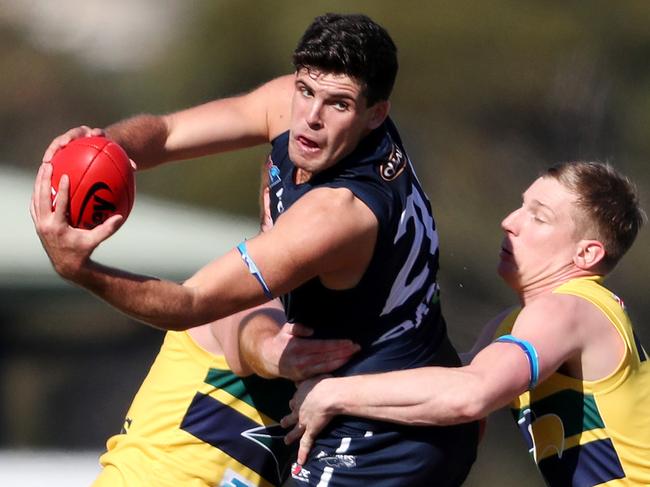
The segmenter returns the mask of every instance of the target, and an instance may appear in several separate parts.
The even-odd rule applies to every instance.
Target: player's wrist
[[[90,266],[90,262],[88,257],[83,257],[71,254],[61,256],[53,252],[49,256],[55,271],[63,278],[67,280],[81,285],[86,279],[84,279],[84,273],[87,273]]]
[[[329,377],[322,380],[315,386],[313,391],[318,399],[320,408],[326,416],[331,417],[346,413],[346,408],[347,406],[345,402],[346,396],[341,387],[339,387],[340,378]]]

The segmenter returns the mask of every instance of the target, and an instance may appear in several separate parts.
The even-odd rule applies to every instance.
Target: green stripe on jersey
[[[604,428],[604,423],[600,414],[594,397],[590,394],[584,394],[577,391],[565,389],[542,399],[535,400],[530,406],[534,418],[538,418],[547,414],[554,414],[559,416],[564,426],[566,438],[573,436],[582,432],[595,429]],[[517,412],[518,419],[522,417],[522,409]]]
[[[231,371],[211,368],[208,372],[204,382],[225,391],[236,398],[256,409],[263,414],[278,422],[284,416],[290,412],[288,403],[296,389],[290,381],[283,379],[264,379],[254,375],[246,377],[239,377]]]

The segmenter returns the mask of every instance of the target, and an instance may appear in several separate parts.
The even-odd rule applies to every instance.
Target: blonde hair
[[[576,196],[577,210],[574,220],[583,237],[598,240],[603,244],[606,254],[599,269],[604,274],[610,272],[632,245],[646,218],[644,211],[640,207],[638,194],[635,186],[631,181],[608,164],[596,162],[575,161],[557,164],[547,169],[543,177],[553,177]]]

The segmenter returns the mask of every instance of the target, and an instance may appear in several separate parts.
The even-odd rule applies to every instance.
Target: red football
[[[135,176],[128,155],[118,144],[104,137],[95,136],[75,139],[57,151],[51,161],[53,166],[52,181],[52,191],[53,205],[55,204],[60,179],[63,174],[67,174],[70,182],[68,220],[71,225],[78,228],[90,229],[100,224],[114,214],[120,214],[126,220],[133,206],[135,193]]]

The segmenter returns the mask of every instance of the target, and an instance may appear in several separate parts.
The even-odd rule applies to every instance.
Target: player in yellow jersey
[[[498,268],[499,274],[518,295],[521,307],[502,314],[486,326],[469,365],[455,369],[432,367],[367,376],[315,379],[304,381],[292,402],[293,413],[282,420],[284,426],[297,424],[287,438],[290,442],[301,436],[299,459],[304,459],[316,435],[335,415],[346,414],[411,424],[449,425],[477,419],[510,403],[529,450],[547,484],[553,487],[624,486],[650,486],[650,363],[620,300],[601,283],[631,246],[645,218],[633,185],[608,165],[589,162],[563,163],[550,168],[524,192],[522,205],[501,222],[505,233]]]
[[[200,487],[214,486],[233,487],[255,486],[268,487],[281,485],[288,474],[288,468],[294,454],[282,441],[285,431],[280,428],[279,420],[288,410],[288,401],[295,389],[291,381],[282,379],[265,379],[256,375],[240,376],[247,366],[236,353],[216,350],[221,344],[212,334],[213,325],[206,325],[187,331],[169,331],[151,368],[127,412],[122,432],[108,439],[106,452],[100,459],[103,469],[92,487],[147,486],[171,486],[184,485]],[[286,324],[283,333],[291,343],[284,357],[304,367],[300,373],[290,365],[288,370],[276,371],[274,375],[305,376],[322,367],[336,368],[341,360],[328,358],[340,355],[324,348],[338,345],[345,349],[348,345],[342,341],[303,343],[307,341],[291,335]],[[265,320],[278,327],[284,313],[275,314],[269,305],[251,312],[233,316],[228,323],[218,323],[223,328],[237,329],[240,319]],[[267,343],[265,354],[283,348]]]

